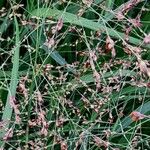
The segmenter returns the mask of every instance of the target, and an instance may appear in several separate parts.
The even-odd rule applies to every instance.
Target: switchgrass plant
[[[1,0],[0,5],[0,69],[0,101],[1,99],[0,145],[1,149],[23,149],[74,150],[86,150],[107,149],[111,150],[138,149],[149,149],[150,145],[150,134],[149,130],[150,96],[150,66],[149,61],[150,57],[149,53],[150,49],[150,31],[149,20],[150,2],[147,0],[85,0],[44,0],[40,1],[32,0],[21,1],[15,0],[11,0],[7,1]]]

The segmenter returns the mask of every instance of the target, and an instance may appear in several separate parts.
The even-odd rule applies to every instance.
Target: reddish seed
[[[145,118],[145,115],[140,113],[141,112],[135,111],[133,111],[130,115],[131,119],[134,121],[138,121]]]
[[[59,19],[56,27],[57,31],[61,30],[63,26],[63,22],[62,18],[60,19]]]
[[[148,88],[150,88],[150,82],[148,82],[147,85]]]

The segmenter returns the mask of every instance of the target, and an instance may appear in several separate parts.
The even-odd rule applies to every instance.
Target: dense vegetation
[[[99,150],[97,149],[120,150],[149,149],[150,143],[150,72],[150,1],[146,0],[6,0],[1,0],[0,4],[0,105],[1,112],[0,133],[0,143],[1,149],[12,149],[20,150],[29,149],[38,150],[42,149],[51,150]]]

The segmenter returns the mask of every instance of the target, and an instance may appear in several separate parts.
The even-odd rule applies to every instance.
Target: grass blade
[[[116,126],[114,131],[119,132],[123,129],[127,128],[127,126],[128,128],[130,124],[133,123],[133,122],[129,116],[128,116],[122,120],[121,123],[121,127],[119,123],[117,126]],[[150,102],[148,102],[144,104],[137,108],[135,111],[137,111],[143,114],[145,114],[149,112],[150,112],[150,108],[149,110],[150,106]]]
[[[11,120],[12,112],[13,110],[10,105],[10,97],[15,96],[16,92],[17,85],[18,81],[18,77],[19,61],[19,51],[20,47],[19,36],[19,28],[18,23],[16,17],[14,17],[16,32],[16,43],[15,41],[16,47],[14,49],[13,66],[11,76],[10,86],[8,90],[7,102],[6,103],[5,108],[3,112],[2,121],[7,122],[6,126],[4,126],[1,130],[0,135],[0,139],[2,139],[6,133],[7,131],[5,130],[9,128],[9,122],[7,121]],[[3,147],[5,143],[5,142],[1,140],[0,142],[0,146]]]
[[[43,17],[52,17],[56,19],[58,19],[62,18],[64,22],[73,24],[77,25],[97,31],[100,30],[104,32],[109,34],[111,36],[115,38],[120,40],[120,39],[124,40],[125,36],[125,34],[115,30],[115,29],[107,27],[106,26],[90,20],[86,19],[82,17],[79,17],[76,15],[66,12],[55,9],[47,8],[39,8],[41,9],[37,9],[30,13],[34,16]],[[143,43],[142,40],[129,36],[129,42],[133,44],[138,45],[142,43]],[[150,48],[150,44],[148,45],[140,45],[143,47]]]

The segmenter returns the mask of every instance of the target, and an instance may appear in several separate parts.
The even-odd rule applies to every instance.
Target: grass
[[[112,150],[117,149],[149,149],[150,132],[149,131],[150,112],[149,108],[150,104],[149,99],[150,88],[149,74],[150,76],[149,59],[150,42],[149,33],[150,29],[149,12],[150,5],[149,1],[139,0],[128,0],[124,1],[114,0],[102,0],[88,1],[84,0],[80,1],[76,0],[56,1],[41,1],[29,0],[25,1],[0,1],[0,41],[0,64],[0,98],[1,118],[0,145],[1,149],[30,149],[67,150],[78,149],[85,150],[108,149]]]
[[[19,29],[17,19],[18,18],[14,17],[15,26],[16,30],[14,31],[16,31],[15,35],[16,33],[15,42],[15,48],[13,49],[14,53],[13,62],[13,66],[11,76],[10,83],[10,87],[7,89],[8,91],[7,99],[5,108],[3,112],[2,120],[5,122],[8,122],[8,120],[11,120],[12,112],[13,108],[12,110],[10,103],[10,99],[16,95],[16,90],[18,82],[18,77],[19,61],[19,54],[20,44],[19,33]],[[6,126],[4,126],[1,130],[0,137],[1,139],[5,136],[6,132],[5,130],[8,128],[9,128],[9,123],[7,123]],[[0,145],[4,145],[4,142],[1,141]]]

